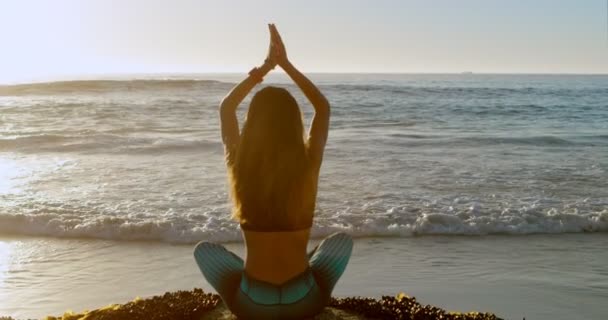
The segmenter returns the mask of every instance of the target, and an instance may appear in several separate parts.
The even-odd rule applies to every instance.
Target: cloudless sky
[[[608,73],[608,0],[307,0],[262,0],[2,0],[0,4],[0,82],[40,78],[101,74],[234,72],[245,72],[263,61],[268,45],[267,22],[275,22],[283,36],[291,60],[307,72],[460,72],[464,71],[508,73]]]

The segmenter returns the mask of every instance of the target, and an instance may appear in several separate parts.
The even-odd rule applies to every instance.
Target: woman
[[[310,254],[306,252],[315,206],[318,177],[328,132],[330,109],[328,102],[315,85],[295,68],[289,61],[281,38],[275,26],[270,24],[271,42],[267,58],[261,67],[252,69],[248,77],[235,87],[222,102],[220,107],[221,131],[231,185],[231,194],[234,205],[233,216],[240,223],[247,250],[246,262],[216,243],[200,242],[194,252],[196,261],[207,281],[215,288],[231,311],[241,319],[300,319],[314,316],[328,304],[334,286],[346,267],[352,250],[352,240],[343,233],[335,234],[325,239]],[[237,107],[257,83],[276,65],[280,66],[300,88],[314,107],[315,113],[307,139],[305,139],[301,112],[294,98],[284,88],[267,87],[257,92],[251,101],[245,124],[240,133],[236,113]]]

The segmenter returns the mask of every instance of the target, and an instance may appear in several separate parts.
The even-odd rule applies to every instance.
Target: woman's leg
[[[325,292],[329,298],[336,283],[343,273],[347,265],[352,252],[353,242],[350,236],[344,233],[336,233],[326,238],[313,250],[312,255],[309,261],[311,268],[321,290]]]
[[[240,282],[242,273],[244,269],[244,264],[242,259],[221,245],[209,242],[201,242],[195,247],[194,256],[198,266],[206,279],[222,298],[229,307],[232,305],[233,299],[238,289]]]

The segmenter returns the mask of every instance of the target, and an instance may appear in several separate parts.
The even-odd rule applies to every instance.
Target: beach
[[[504,319],[603,319],[603,303],[608,297],[608,257],[604,246],[608,243],[608,108],[608,76],[562,75],[421,74],[312,74],[332,105],[331,128],[320,179],[311,246],[333,232],[346,232],[356,239],[351,263],[334,291],[334,297],[376,297],[406,293],[421,302],[449,310],[491,312]],[[0,317],[33,318],[94,309],[169,292],[199,288],[213,293],[193,261],[192,250],[197,241],[215,241],[244,256],[239,225],[230,218],[230,206],[217,111],[218,102],[242,75],[130,75],[113,78],[0,86]],[[264,82],[290,89],[304,110],[305,123],[309,124],[312,110],[300,92],[281,75],[272,75]],[[245,107],[238,110],[241,124],[245,116]]]
[[[379,298],[384,295],[394,296],[402,292],[417,299],[422,305],[431,304],[450,311],[468,311],[491,312],[504,319],[602,319],[605,301],[608,295],[606,234],[570,234],[566,235],[532,235],[524,237],[487,236],[482,239],[456,236],[435,236],[412,238],[363,238],[355,240],[355,249],[347,270],[334,291],[336,297],[357,296]],[[201,287],[205,292],[214,292],[201,275],[192,259],[192,246],[142,242],[117,243],[112,241],[32,239],[24,238],[2,238],[3,248],[9,251],[9,266],[3,266],[3,283],[0,289],[0,312],[15,318],[38,318],[50,315],[58,316],[69,310],[80,312],[162,294],[167,291],[188,290]],[[242,244],[234,243],[226,246],[242,256],[243,250]]]

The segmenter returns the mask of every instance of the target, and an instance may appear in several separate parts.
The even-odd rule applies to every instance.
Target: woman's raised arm
[[[316,86],[294,66],[290,62],[287,57],[285,48],[279,33],[274,24],[270,24],[271,28],[272,47],[275,52],[274,57],[277,62],[297,85],[312,104],[315,112],[309,132],[308,144],[311,157],[319,167],[322,160],[324,148],[327,140],[329,126],[330,110],[329,102]]]
[[[273,57],[271,49],[269,48],[268,56],[261,67],[252,69],[249,73],[248,77],[234,87],[222,101],[220,104],[220,121],[222,141],[224,143],[226,155],[229,156],[234,151],[240,140],[240,134],[236,110],[240,104],[253,88],[256,84],[260,83],[265,75],[277,65]]]

